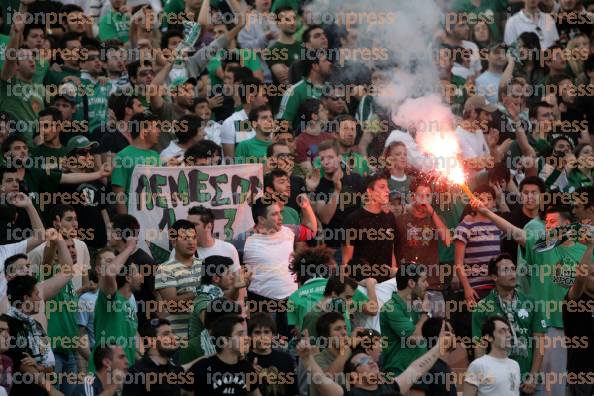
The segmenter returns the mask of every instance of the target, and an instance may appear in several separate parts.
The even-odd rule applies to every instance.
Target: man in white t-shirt
[[[558,31],[553,17],[549,14],[540,11],[539,6],[540,0],[524,0],[525,7],[507,20],[505,28],[504,39],[506,44],[510,45],[516,42],[517,38],[524,32],[533,32],[538,35],[542,49],[546,49],[553,45],[559,38]]]
[[[248,115],[251,109],[267,104],[268,102],[263,85],[257,78],[246,78],[241,84],[236,84],[242,104],[242,109],[234,113],[223,121],[221,132],[221,141],[223,148],[224,157],[227,159],[235,159],[235,147],[237,143],[253,138],[256,134],[251,124],[248,119]]]
[[[506,53],[506,47],[502,44],[495,44],[489,48],[488,61],[488,69],[475,80],[477,92],[478,94],[486,97],[490,104],[495,104],[498,102],[499,86],[504,71],[509,62]],[[513,59],[508,67],[514,67]]]
[[[482,334],[485,341],[489,344],[491,349],[489,353],[471,362],[466,373],[464,381],[464,396],[519,396],[521,380],[520,368],[518,362],[508,357],[508,352],[511,348],[512,335],[510,325],[508,321],[502,317],[497,316],[488,317],[482,328]]]
[[[248,290],[247,296],[254,308],[271,313],[275,318],[277,325],[278,332],[283,335],[289,336],[286,310],[280,309],[286,302],[288,297],[299,288],[289,269],[290,259],[294,250],[294,242],[312,239],[315,235],[317,230],[316,218],[308,198],[304,193],[298,197],[298,202],[301,208],[302,225],[283,225],[280,206],[269,196],[265,196],[256,200],[252,207],[252,214],[255,224],[253,231],[247,237],[244,248],[243,261],[246,266],[254,275]]]
[[[468,40],[470,37],[470,27],[466,18],[460,17],[454,19],[453,22],[449,22],[449,18],[446,18],[447,24],[445,27],[445,36],[442,41],[442,46],[451,52],[452,58],[456,60],[452,69],[452,73],[457,76],[467,79],[472,76],[477,76],[482,72],[482,67],[479,49],[477,45],[473,42]]]

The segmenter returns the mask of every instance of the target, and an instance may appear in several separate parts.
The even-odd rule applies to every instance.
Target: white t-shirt
[[[521,374],[519,364],[514,360],[507,358],[502,359],[493,357],[489,355],[485,355],[471,362],[466,373],[465,382],[477,386],[478,389],[477,396],[516,396],[520,395]]]
[[[460,125],[456,129],[456,134],[458,141],[460,151],[464,159],[474,158],[489,155],[490,151],[482,131],[478,130],[475,132],[470,132],[464,129]]]
[[[215,242],[213,246],[208,248],[202,247],[198,247],[196,257],[202,260],[208,257],[216,255],[228,257],[233,260],[233,264],[232,268],[233,272],[238,272],[240,269],[240,265],[239,256],[236,248],[230,243],[223,241],[219,239],[215,239]],[[174,259],[176,253],[175,248],[171,251],[169,259]]]
[[[409,133],[403,131],[397,130],[393,130],[387,138],[385,143],[385,147],[388,147],[392,142],[399,141],[405,144],[407,151],[407,156],[409,164],[414,168],[420,170],[431,170],[431,161],[426,161],[423,155],[421,150],[416,141]]]
[[[265,235],[256,233],[247,237],[245,244],[243,258],[243,262],[254,274],[250,285],[248,291],[270,299],[285,299],[299,288],[293,276],[289,271],[289,263],[294,247],[295,233],[289,228],[283,225],[280,231],[270,235]]]
[[[493,104],[497,104],[498,100],[499,85],[501,80],[502,74],[499,74],[488,71],[486,71],[477,78],[475,82],[476,84],[477,94],[485,97],[489,103]]]
[[[222,125],[216,122],[212,121],[208,121],[206,128],[205,126],[206,139],[207,139],[214,142],[215,143],[220,146],[221,145],[221,141]]]
[[[522,33],[527,32],[535,32],[539,38],[542,49],[546,49],[553,45],[559,38],[559,36],[554,18],[550,14],[544,13],[539,11],[539,17],[537,23],[536,23],[521,10],[508,19],[505,26],[504,39],[505,43],[509,45],[513,44]]]
[[[242,109],[234,113],[226,119],[223,122],[221,129],[221,144],[237,144],[245,140],[255,137],[256,133],[249,124],[248,117],[244,109]],[[236,121],[241,122],[241,128],[236,128]]]
[[[482,70],[482,66],[480,56],[480,51],[478,47],[474,42],[463,40],[462,43],[462,47],[471,51],[469,66],[470,67],[466,67],[459,63],[455,63],[452,69],[452,73],[457,76],[467,79],[471,76],[479,74]]]
[[[397,287],[395,278],[393,278],[376,285],[376,292],[378,303],[378,313],[385,303],[392,298],[393,293],[397,291]],[[380,325],[380,316],[379,314],[372,316],[366,315],[360,312],[356,312],[354,320],[358,326],[374,329],[379,332],[381,332]],[[368,296],[367,288],[358,285],[358,290]]]
[[[185,150],[178,145],[175,141],[171,141],[167,147],[161,151],[160,156],[161,162],[165,163],[170,159],[174,157],[180,156],[184,156]]]
[[[0,296],[5,297],[7,293],[7,281],[5,275],[5,260],[8,258],[17,254],[25,254],[27,249],[27,239],[19,242],[8,244],[0,245]]]
[[[77,262],[83,265],[83,273],[87,273],[90,268],[90,256],[87,245],[82,241],[78,239],[74,239],[74,241],[77,257]],[[43,254],[47,242],[46,241],[28,253],[28,257],[33,269],[38,269],[41,267],[43,260]],[[73,286],[76,290],[82,287],[82,275],[74,275],[72,279]]]

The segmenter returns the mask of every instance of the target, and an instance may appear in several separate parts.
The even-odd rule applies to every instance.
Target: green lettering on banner
[[[207,173],[197,170],[197,181],[196,185],[198,194],[197,195],[197,202],[201,203],[209,201],[211,198],[211,194],[207,192],[201,192],[207,189],[207,184],[203,182],[209,181],[209,176]]]
[[[163,213],[162,217],[158,225],[159,229],[159,231],[161,231],[167,228],[168,229],[174,224],[176,220],[175,211],[173,208],[168,208],[163,211]]]
[[[143,203],[145,208],[149,211],[153,209],[153,202],[151,189],[149,180],[146,175],[141,175],[139,179],[137,187],[135,192],[138,198],[137,203],[137,210],[140,211],[144,210]],[[140,195],[144,192],[144,195]]]
[[[179,171],[177,178],[177,182],[173,176],[169,176],[169,180],[170,192],[172,194],[177,193],[178,197],[182,200],[182,205],[188,205],[190,202],[190,197],[188,179],[184,171]],[[173,200],[173,205],[177,207],[177,202]]]
[[[156,174],[151,176],[151,185],[153,190],[156,197],[156,205],[161,208],[166,209],[168,208],[168,201],[166,196],[164,196],[163,192],[161,187],[167,185],[167,178],[163,175]]]
[[[249,180],[236,175],[233,175],[231,183],[231,190],[233,198],[233,203],[235,205],[244,203],[247,197],[247,194],[250,189],[250,182]],[[237,192],[238,187],[241,189]]]
[[[213,207],[217,206],[230,205],[230,198],[221,198],[223,191],[219,186],[221,184],[228,184],[228,176],[225,174],[221,174],[217,176],[211,176],[209,180],[210,184],[215,190],[215,196],[211,202]]]
[[[233,226],[237,213],[237,209],[235,208],[224,209],[224,218],[228,220],[227,221],[224,226],[225,239],[229,240],[233,238]]]

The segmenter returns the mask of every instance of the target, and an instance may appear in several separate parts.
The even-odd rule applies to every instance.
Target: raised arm
[[[8,196],[8,201],[17,207],[24,208],[30,220],[33,231],[33,235],[27,240],[27,253],[45,241],[45,229],[42,221],[37,211],[30,198],[24,193],[21,192]]]
[[[587,247],[581,259],[581,261],[577,269],[575,281],[568,293],[568,300],[578,300],[583,294],[585,290],[588,278],[590,274],[594,268],[592,268],[592,257],[594,249],[594,242],[591,235],[587,241]]]
[[[302,225],[310,229],[314,236],[317,232],[317,219],[314,212],[310,201],[306,193],[302,193],[297,198],[297,202],[301,209],[301,213]]]
[[[12,22],[9,41],[6,47],[5,54],[13,54],[10,56],[5,56],[5,61],[2,69],[0,72],[0,80],[8,80],[12,78],[16,72],[17,64],[16,56],[12,50],[18,49],[20,47],[23,37],[22,38],[25,22],[25,13],[27,9],[27,5],[25,2],[21,2],[19,12],[15,14]]]
[[[94,181],[111,175],[111,165],[107,163],[103,163],[100,170],[94,172],[88,173],[62,173],[60,181],[61,184],[79,184]]]
[[[73,277],[73,264],[71,256],[65,241],[60,233],[56,232],[57,238],[53,240],[49,241],[48,245],[53,245],[54,247],[48,248],[53,252],[57,249],[58,257],[58,261],[60,265],[60,272],[39,284],[40,293],[45,301],[56,296],[60,291]]]
[[[309,376],[311,376],[309,379],[319,394],[327,396],[342,396],[344,392],[341,386],[335,383],[332,379],[328,378],[324,372],[317,363],[314,358],[316,351],[316,349],[310,345],[308,330],[304,330],[303,337],[299,342],[297,346],[297,351]]]
[[[511,235],[513,238],[520,246],[525,247],[527,238],[526,232],[522,229],[513,225],[510,222],[499,216],[484,206],[484,204],[479,200],[475,199],[470,202],[472,207],[479,213],[487,217],[502,231],[507,235]]]
[[[122,252],[116,256],[112,262],[107,264],[105,267],[100,269],[98,286],[102,292],[109,296],[113,295],[117,290],[117,284],[115,278],[132,253],[136,250],[137,242],[136,238],[131,238],[126,241],[126,246]]]

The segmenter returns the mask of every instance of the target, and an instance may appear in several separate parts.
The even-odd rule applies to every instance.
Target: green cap
[[[66,147],[69,154],[70,153],[78,149],[96,147],[100,144],[95,141],[90,141],[86,136],[78,135],[80,136],[75,136],[71,138],[68,142]]]

